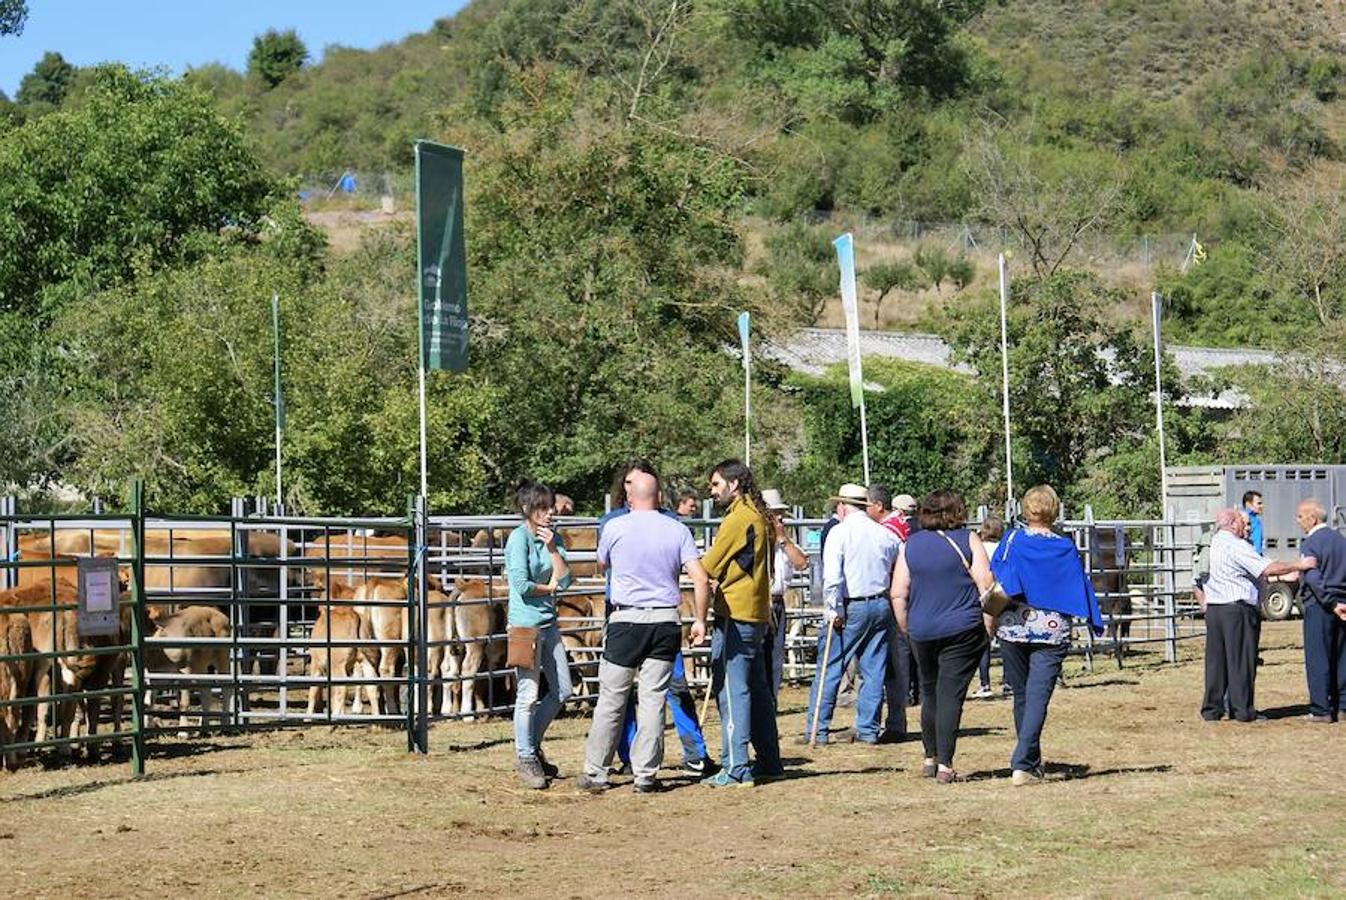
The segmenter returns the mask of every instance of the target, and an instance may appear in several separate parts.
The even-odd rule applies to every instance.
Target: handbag
[[[507,653],[506,666],[527,669],[534,669],[537,665],[537,643],[539,632],[537,627],[515,626],[509,626],[507,630]]]
[[[998,580],[993,580],[992,585],[980,593],[979,603],[983,613],[994,618],[999,617],[1011,605],[1011,599]],[[954,550],[971,578],[972,574],[971,561],[963,555],[961,550],[957,545],[943,530],[938,532],[950,545]]]

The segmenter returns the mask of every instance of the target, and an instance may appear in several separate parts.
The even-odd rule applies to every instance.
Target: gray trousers
[[[605,781],[622,732],[629,695],[634,686],[637,690],[637,731],[631,750],[631,765],[635,780],[642,783],[654,781],[663,760],[666,698],[673,671],[673,661],[645,658],[636,669],[617,665],[605,658],[599,663],[599,691],[585,748],[585,774],[596,780]],[[666,611],[616,610],[610,620],[649,623],[668,620],[677,621],[677,609]]]

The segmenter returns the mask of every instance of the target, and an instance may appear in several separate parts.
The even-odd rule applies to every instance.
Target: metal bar
[[[144,774],[144,672],[145,668],[144,651],[144,635],[141,625],[145,612],[144,579],[144,482],[138,479],[132,482],[130,502],[132,517],[132,547],[134,559],[131,565],[131,584],[133,608],[131,621],[132,643],[135,648],[131,656],[132,682],[132,774],[137,777]]]
[[[417,604],[414,608],[417,620],[415,648],[416,656],[416,711],[415,734],[416,751],[422,754],[428,753],[428,708],[430,697],[429,687],[428,652],[429,598],[425,551],[428,546],[428,537],[425,518],[426,510],[426,498],[422,493],[416,499],[414,539],[416,544]]]

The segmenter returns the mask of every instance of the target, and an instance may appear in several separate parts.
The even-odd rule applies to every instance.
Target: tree
[[[238,239],[256,239],[281,186],[264,171],[237,124],[218,115],[207,96],[172,80],[139,77],[115,65],[97,71],[83,103],[36,119],[0,135],[0,232],[8,236],[0,245],[0,309],[39,319],[50,313],[68,291],[76,294],[126,278],[138,267],[152,269],[202,251],[204,244],[223,235]]]
[[[48,51],[35,65],[34,69],[21,80],[15,99],[17,103],[24,106],[45,109],[59,107],[64,100],[76,71],[74,66],[67,62],[60,53]]]
[[[28,12],[25,0],[0,0],[0,36],[7,35],[21,35]]]
[[[707,460],[738,445],[738,429],[724,427],[740,408],[738,363],[722,349],[733,339],[736,313],[747,307],[764,329],[775,319],[737,281],[744,250],[737,226],[743,175],[735,161],[698,142],[621,117],[595,121],[576,106],[583,95],[569,77],[544,66],[520,74],[521,81],[497,111],[502,127],[448,135],[450,142],[478,147],[468,211],[474,238],[468,245],[476,336],[471,371],[499,387],[517,427],[497,433],[494,456],[501,488],[525,472],[573,492],[579,502],[598,500],[612,464],[636,451],[658,456],[666,475],[701,475]]]
[[[1144,342],[1131,328],[1109,323],[1104,312],[1123,302],[1120,294],[1091,275],[1063,270],[1044,280],[1015,279],[1008,314],[1010,389],[1015,483],[1020,485],[1047,482],[1077,503],[1089,498],[1083,482],[1104,458],[1143,446],[1153,432],[1153,370]],[[937,327],[952,347],[954,360],[973,368],[981,394],[979,409],[989,419],[1000,406],[1001,373],[999,321],[993,296],[989,294],[977,300],[947,304]],[[1167,404],[1181,396],[1181,383],[1170,360],[1165,362],[1164,389]],[[1158,502],[1157,479],[1149,498]]]
[[[1281,186],[1265,209],[1264,221],[1271,235],[1263,255],[1267,269],[1284,277],[1292,294],[1300,298],[1320,326],[1326,326],[1339,319],[1346,310],[1346,206],[1341,201],[1343,182],[1340,176],[1326,176],[1332,180],[1325,185],[1315,178],[1296,179]]]
[[[861,121],[891,106],[905,91],[937,98],[956,96],[970,84],[971,71],[966,50],[955,38],[959,30],[982,13],[988,0],[857,0],[789,2],[778,0],[725,0],[726,19],[737,33],[756,47],[762,59],[775,63],[770,72],[792,93],[828,92]]]
[[[293,28],[282,32],[271,28],[255,38],[248,60],[248,74],[259,79],[269,88],[273,88],[301,69],[308,58],[308,50]]]
[[[961,491],[971,501],[988,495],[987,478],[998,435],[995,420],[980,413],[981,390],[969,376],[935,366],[881,358],[867,358],[864,363],[866,381],[878,384],[882,390],[866,392],[872,480],[918,496],[946,487]],[[787,383],[801,393],[800,414],[807,437],[805,454],[796,470],[784,476],[789,490],[803,501],[821,503],[837,483],[860,480],[863,459],[858,410],[852,408],[844,363],[831,367],[823,377],[791,375]]]
[[[903,261],[890,261],[873,264],[863,271],[862,278],[867,286],[878,293],[875,303],[875,312],[874,316],[875,328],[880,326],[882,304],[887,295],[894,290],[913,291],[923,288],[927,283],[922,274],[912,263]]]
[[[1120,158],[1110,154],[1080,150],[1055,151],[1033,144],[1031,130],[988,128],[969,140],[965,150],[969,177],[981,205],[979,213],[986,221],[1014,232],[1020,239],[1038,278],[1049,279],[1068,258],[1088,232],[1104,229],[1119,216],[1125,203]]]

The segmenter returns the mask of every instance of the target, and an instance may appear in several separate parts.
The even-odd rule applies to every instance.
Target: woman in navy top
[[[992,582],[987,556],[979,536],[964,527],[967,510],[959,493],[946,490],[932,493],[921,502],[919,512],[920,530],[913,532],[895,562],[890,594],[898,626],[909,636],[917,661],[922,694],[921,726],[925,757],[921,774],[945,784],[957,780],[953,765],[957,734],[968,686],[988,641],[989,618],[982,615],[979,596]]]

